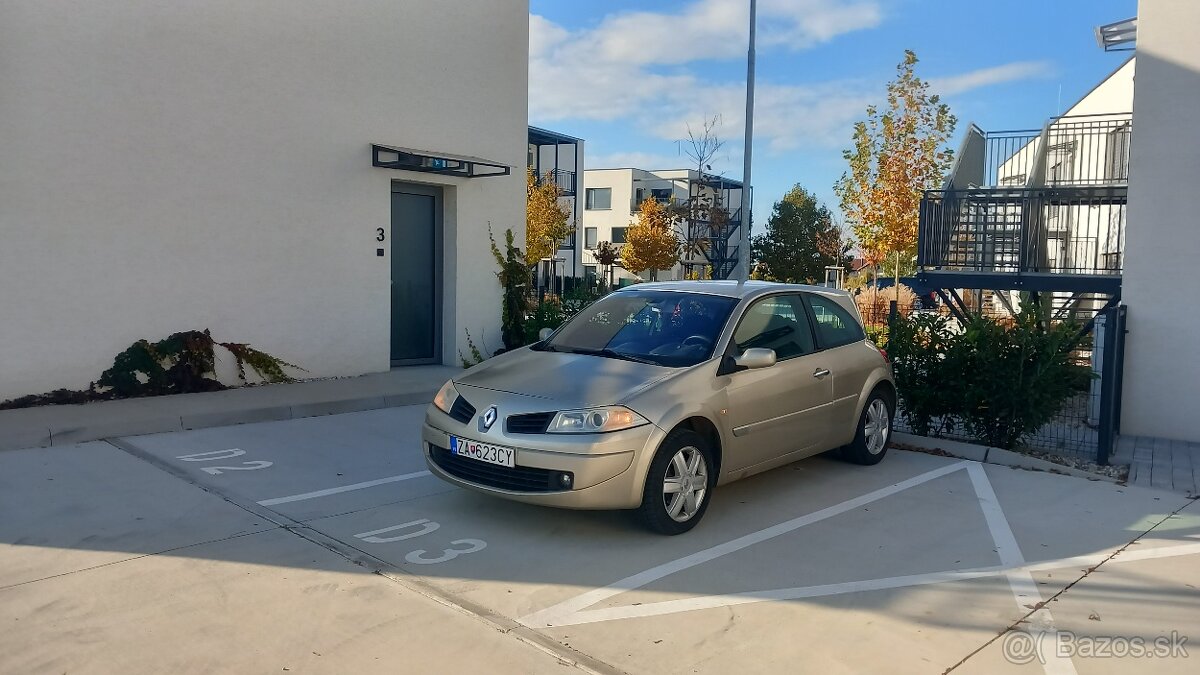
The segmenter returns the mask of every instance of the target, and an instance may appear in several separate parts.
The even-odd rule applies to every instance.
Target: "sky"
[[[839,213],[832,186],[847,168],[841,151],[849,146],[853,123],[864,118],[866,105],[883,102],[886,86],[907,48],[918,55],[917,72],[949,105],[959,122],[949,146],[956,148],[971,122],[986,130],[1040,128],[1047,118],[1066,109],[1129,57],[1127,53],[1106,53],[1095,44],[1094,27],[1136,15],[1136,0],[759,0],[757,9],[756,82],[753,141],[754,229],[760,233],[773,203],[798,182]],[[694,163],[685,153],[688,125],[697,130],[706,118],[719,117],[718,135],[726,142],[713,163],[714,172],[736,179],[742,176],[749,0],[530,0],[529,123],[584,139],[586,168],[635,167],[645,169],[686,168]]]

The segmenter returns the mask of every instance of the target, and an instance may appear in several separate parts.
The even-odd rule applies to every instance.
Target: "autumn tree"
[[[608,287],[611,287],[613,283],[613,266],[620,257],[620,248],[607,241],[600,241],[592,253],[597,263],[603,268],[602,272],[607,280]]]
[[[698,180],[691,183],[690,193],[687,202],[676,207],[681,238],[682,256],[688,259],[705,257],[708,252],[712,239],[721,237],[728,226],[730,219],[728,207],[722,203],[722,196],[718,190],[710,187],[706,179],[712,177],[712,161],[724,144],[717,131],[722,121],[719,115],[704,119],[699,129],[694,129],[691,124],[687,124],[687,147],[683,150],[692,160],[697,170]],[[698,272],[687,264],[689,278],[707,273],[711,275],[711,266],[706,265]]]
[[[525,260],[528,267],[533,267],[539,261],[553,255],[559,247],[573,232],[572,225],[567,222],[572,212],[560,201],[562,195],[562,190],[554,179],[553,174],[548,173],[544,180],[540,180],[532,167],[527,172],[527,215]]]
[[[819,202],[813,194],[797,183],[774,205],[763,234],[752,237],[752,252],[755,260],[764,266],[771,277],[792,282],[813,283],[824,278],[826,266],[848,267],[851,260],[849,253],[850,246],[828,208]]]
[[[657,270],[670,269],[679,261],[681,252],[681,243],[675,231],[678,215],[671,209],[651,197],[641,203],[637,220],[630,224],[626,232],[626,242],[621,251],[622,266],[635,274],[650,270],[651,280],[657,280]]]
[[[902,259],[915,257],[920,201],[924,190],[936,187],[950,165],[953,152],[944,145],[954,131],[956,119],[938,96],[929,94],[927,83],[915,75],[918,60],[914,52],[906,49],[904,58],[897,67],[897,78],[887,85],[886,107],[868,106],[865,120],[855,123],[852,148],[842,152],[850,167],[834,187],[866,262],[875,268],[889,256],[895,264],[897,297],[899,293],[899,272],[903,265]]]

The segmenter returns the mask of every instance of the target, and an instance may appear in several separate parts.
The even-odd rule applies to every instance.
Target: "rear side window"
[[[823,348],[836,347],[863,340],[865,335],[861,327],[848,311],[835,301],[820,295],[808,294],[807,298],[813,313],[819,339]]]

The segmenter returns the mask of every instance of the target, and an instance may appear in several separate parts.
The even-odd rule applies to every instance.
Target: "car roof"
[[[849,292],[828,287],[800,284],[789,284],[763,281],[713,280],[698,280],[696,281],[674,281],[638,283],[620,288],[617,292],[628,291],[651,290],[699,293],[738,298],[749,298],[774,293],[790,291],[802,291],[832,296],[849,297]]]

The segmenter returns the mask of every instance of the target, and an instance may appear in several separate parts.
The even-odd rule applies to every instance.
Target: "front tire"
[[[707,440],[695,431],[678,428],[666,437],[648,468],[641,506],[637,510],[637,517],[647,528],[660,534],[677,535],[691,530],[700,520],[706,511],[716,479],[712,450]]]
[[[843,457],[849,461],[862,465],[873,465],[879,463],[886,454],[890,440],[894,415],[894,406],[886,396],[878,390],[871,394],[860,417],[854,441],[843,449]]]

